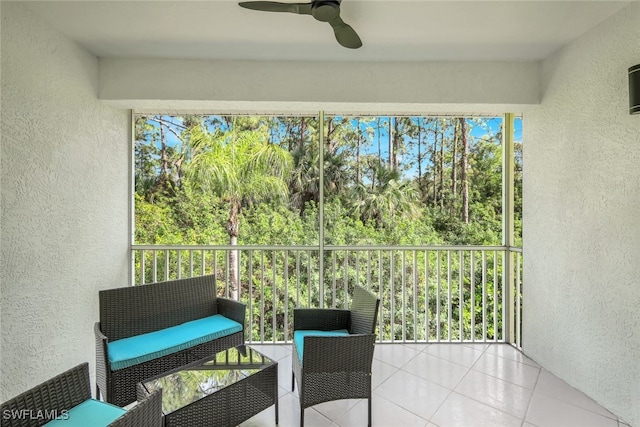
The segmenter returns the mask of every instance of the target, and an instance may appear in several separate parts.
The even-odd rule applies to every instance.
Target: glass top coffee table
[[[165,426],[235,426],[250,418],[270,406],[275,404],[275,421],[278,425],[278,386],[277,363],[251,347],[245,345],[220,352],[209,357],[145,381],[138,386],[141,393],[150,393],[157,389],[162,389],[162,406]]]

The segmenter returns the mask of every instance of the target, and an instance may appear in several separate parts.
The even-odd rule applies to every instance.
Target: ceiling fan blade
[[[329,22],[334,31],[335,36],[338,43],[347,48],[356,49],[362,47],[362,42],[360,38],[353,28],[347,24],[338,16],[338,17],[334,19]]]
[[[248,1],[246,2],[240,2],[239,5],[244,8],[260,11],[277,12],[287,12],[299,14],[304,14],[311,15],[312,3],[283,3],[267,1]]]

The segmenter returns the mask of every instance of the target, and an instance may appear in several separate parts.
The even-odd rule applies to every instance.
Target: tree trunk
[[[168,177],[169,173],[169,164],[167,152],[167,147],[165,139],[164,125],[160,124],[160,132],[161,152],[160,156],[161,160],[161,167],[163,177]]]
[[[356,165],[357,170],[356,171],[357,177],[356,175],[356,180],[359,185],[361,182],[361,164],[360,166],[361,149],[360,144],[361,146],[360,123],[360,118],[358,118],[357,123],[357,130],[358,134],[357,139]]]
[[[160,171],[157,179],[150,191],[151,200],[153,199],[156,193],[165,193],[169,191],[170,187],[170,172],[171,174],[169,157],[167,152],[167,148],[165,132],[165,125],[160,121],[158,121],[160,134]]]
[[[422,118],[419,118],[418,125],[418,141],[417,152],[418,174],[418,181],[420,182],[422,178],[422,157],[421,148],[422,140],[421,142],[422,132]]]
[[[433,158],[433,206],[436,207],[437,205],[437,156],[438,134],[438,127],[437,122],[434,131],[434,135]]]
[[[401,131],[399,123],[398,118],[395,118],[394,123],[393,151],[394,166],[393,170],[398,172],[399,168],[399,154],[398,156],[400,146],[401,136]]]
[[[226,230],[230,238],[230,245],[235,246],[237,245],[237,240],[239,229],[239,222],[240,202],[236,200],[232,200],[231,203],[229,218],[227,223]],[[239,292],[239,283],[238,279],[239,275],[238,268],[238,250],[231,250],[229,253],[230,277],[230,298],[234,300],[238,300]]]
[[[381,143],[380,144],[381,138],[380,133],[381,123],[381,119],[379,115],[376,120],[377,127],[376,125],[376,127],[378,144],[378,167],[380,168],[382,164],[382,160]]]
[[[305,134],[307,126],[307,123],[305,117],[301,118],[301,124],[299,128],[298,143],[299,144],[298,148],[302,151],[304,148]]]
[[[451,160],[452,168],[451,176],[452,182],[452,195],[454,202],[455,206],[455,201],[457,197],[457,170],[456,166],[458,141],[460,137],[459,131],[459,127],[456,123],[454,126],[454,135],[452,151],[452,162]]]
[[[463,209],[462,218],[465,224],[469,224],[469,210],[468,177],[467,171],[468,167],[468,145],[466,125],[466,119],[462,118],[460,119],[460,134],[462,142],[461,165],[462,194]]]
[[[391,170],[395,170],[394,148],[393,137],[393,126],[392,128],[393,117],[390,116],[388,125],[389,141],[388,147],[389,153],[389,166]]]
[[[440,134],[441,138],[440,149],[440,206],[441,210],[444,209],[444,122],[443,124],[443,128]]]
[[[327,124],[327,131],[325,137],[325,141],[326,153],[331,153],[331,155],[334,151],[333,136],[334,130],[335,132],[334,119],[330,118],[326,120]],[[323,167],[323,165],[319,166]]]

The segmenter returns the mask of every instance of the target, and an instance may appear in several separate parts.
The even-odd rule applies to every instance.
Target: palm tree
[[[269,143],[266,134],[255,131],[246,131],[238,132],[233,129],[224,133],[211,133],[203,127],[195,127],[189,132],[190,156],[191,160],[188,173],[197,187],[204,191],[212,191],[229,204],[229,214],[226,226],[230,245],[236,246],[239,233],[241,206],[273,200],[288,200],[287,178],[294,165],[290,153],[277,145]],[[236,249],[229,252],[229,261],[231,268],[231,298],[238,299],[238,254]]]
[[[316,145],[316,149],[303,148],[294,150],[292,154],[294,159],[295,168],[291,176],[289,183],[292,205],[300,210],[300,215],[304,214],[306,203],[312,201],[318,205],[320,198],[320,183],[319,154]],[[344,195],[350,178],[348,168],[347,160],[344,153],[333,153],[325,152],[324,157],[323,178],[324,182],[325,200]]]
[[[401,181],[398,171],[388,169],[380,166],[375,172],[377,184],[372,186],[359,183],[354,189],[356,196],[352,200],[352,210],[359,214],[362,222],[373,221],[379,229],[391,218],[400,214],[413,218],[417,218],[419,214],[418,204],[419,200],[419,193],[414,181]]]

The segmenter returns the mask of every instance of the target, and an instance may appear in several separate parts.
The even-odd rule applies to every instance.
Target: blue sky
[[[496,136],[501,128],[503,119],[500,115],[495,117],[483,117],[475,123],[473,119],[467,119],[467,129],[471,137],[470,144],[473,144],[474,140]],[[383,122],[388,122],[379,129],[375,129],[370,145],[361,147],[362,153],[377,155],[379,151],[384,159],[388,159],[389,153],[389,147],[388,116],[380,116]],[[514,139],[517,141],[522,141],[522,119],[517,117],[514,121]],[[429,132],[425,132],[426,141],[422,140],[425,145],[433,146],[433,133]],[[408,152],[406,156],[414,158],[417,157],[417,148],[414,144],[412,151]],[[357,128],[358,124],[356,117],[352,121],[353,128]],[[361,122],[360,127],[363,131],[369,124]],[[452,138],[453,127],[445,137]],[[427,166],[429,162],[425,160],[423,166]],[[412,175],[411,171],[407,171],[405,174]],[[417,139],[412,140],[417,144]],[[420,118],[414,117],[414,121]],[[406,136],[404,142],[408,142]],[[417,175],[417,170],[413,172]]]
[[[486,126],[475,126],[471,120],[467,120],[469,133],[472,138],[481,138],[490,135],[496,135],[499,131],[503,120],[501,116],[495,117],[483,117],[483,122]],[[378,154],[378,144],[380,144],[380,151],[384,157],[388,157],[388,132],[385,126],[378,131],[374,132],[374,136],[368,151],[372,154]],[[516,118],[514,122],[514,136],[516,141],[522,141],[522,118]],[[165,132],[167,144],[173,146],[178,145],[179,141],[173,133],[169,132]],[[180,117],[165,116],[161,116],[164,121],[175,123],[178,127],[181,123]],[[352,120],[354,129],[357,125],[357,117]],[[383,121],[388,121],[388,116],[381,116]],[[362,123],[361,128],[367,127],[365,123]]]

